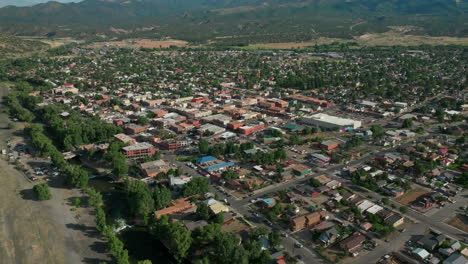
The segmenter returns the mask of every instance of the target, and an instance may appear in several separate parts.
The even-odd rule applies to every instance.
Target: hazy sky
[[[29,6],[50,1],[51,0],[0,0],[0,7],[7,6],[7,5],[24,6]],[[69,2],[78,2],[81,0],[56,0],[54,1],[66,3]]]

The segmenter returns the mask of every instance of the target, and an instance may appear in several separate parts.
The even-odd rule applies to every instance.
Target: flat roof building
[[[335,128],[339,128],[341,130],[345,130],[356,129],[362,126],[361,121],[354,120],[350,119],[333,116],[322,113],[317,114],[303,117],[298,120],[304,124],[317,126],[331,129]]]

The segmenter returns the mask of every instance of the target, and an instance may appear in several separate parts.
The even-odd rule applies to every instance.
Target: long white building
[[[327,128],[338,128],[343,130],[356,129],[361,127],[361,121],[354,120],[350,119],[333,116],[322,113],[318,113],[318,114],[302,117],[298,120],[304,124],[322,127]]]

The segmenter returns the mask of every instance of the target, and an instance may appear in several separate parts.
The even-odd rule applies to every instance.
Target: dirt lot
[[[421,196],[425,195],[425,194],[429,193],[429,191],[425,189],[418,187],[419,188],[412,189],[412,190],[397,198],[395,200],[400,203],[404,205],[408,205],[415,201],[416,200]]]
[[[60,179],[52,183],[51,191],[53,199],[49,201],[37,202],[32,191],[33,184],[27,180],[25,176],[10,165],[1,157],[0,162],[0,255],[2,264],[55,263],[61,264],[66,263],[98,263],[102,261],[108,261],[109,257],[104,253],[105,245],[100,239],[93,225],[93,219],[84,208],[73,211],[67,199],[71,197],[81,197],[78,191],[65,189],[61,187]],[[19,141],[20,130],[13,131],[6,128],[8,118],[4,113],[0,113],[0,149],[5,148],[6,140]],[[6,94],[5,87],[0,84],[0,97]],[[0,109],[4,109],[3,104]]]
[[[448,224],[457,228],[464,231],[464,232],[468,232],[468,217],[463,215],[458,214],[447,221]]]
[[[100,46],[107,45],[119,47],[134,48],[167,48],[171,46],[184,47],[188,46],[188,42],[179,40],[165,40],[157,41],[159,40],[139,39],[128,39],[130,40],[119,41],[103,42],[95,43],[89,46],[92,48],[95,48]]]

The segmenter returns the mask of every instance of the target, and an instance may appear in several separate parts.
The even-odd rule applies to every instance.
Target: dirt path
[[[83,208],[73,211],[67,201],[69,197],[81,196],[80,191],[61,188],[60,179],[53,183],[51,190],[54,199],[47,201],[36,201],[32,192],[32,183],[28,181],[24,175],[16,170],[2,158],[0,164],[0,264],[30,264],[42,263],[53,264],[98,263],[102,261],[108,261],[109,257],[104,252],[105,244],[100,240],[93,223],[93,217],[89,215],[88,210]],[[20,140],[13,131],[5,128],[8,120],[4,112],[5,106],[0,104],[0,149],[4,149],[7,139]],[[0,84],[0,97],[6,95],[6,88]],[[80,215],[79,220],[75,215]]]

